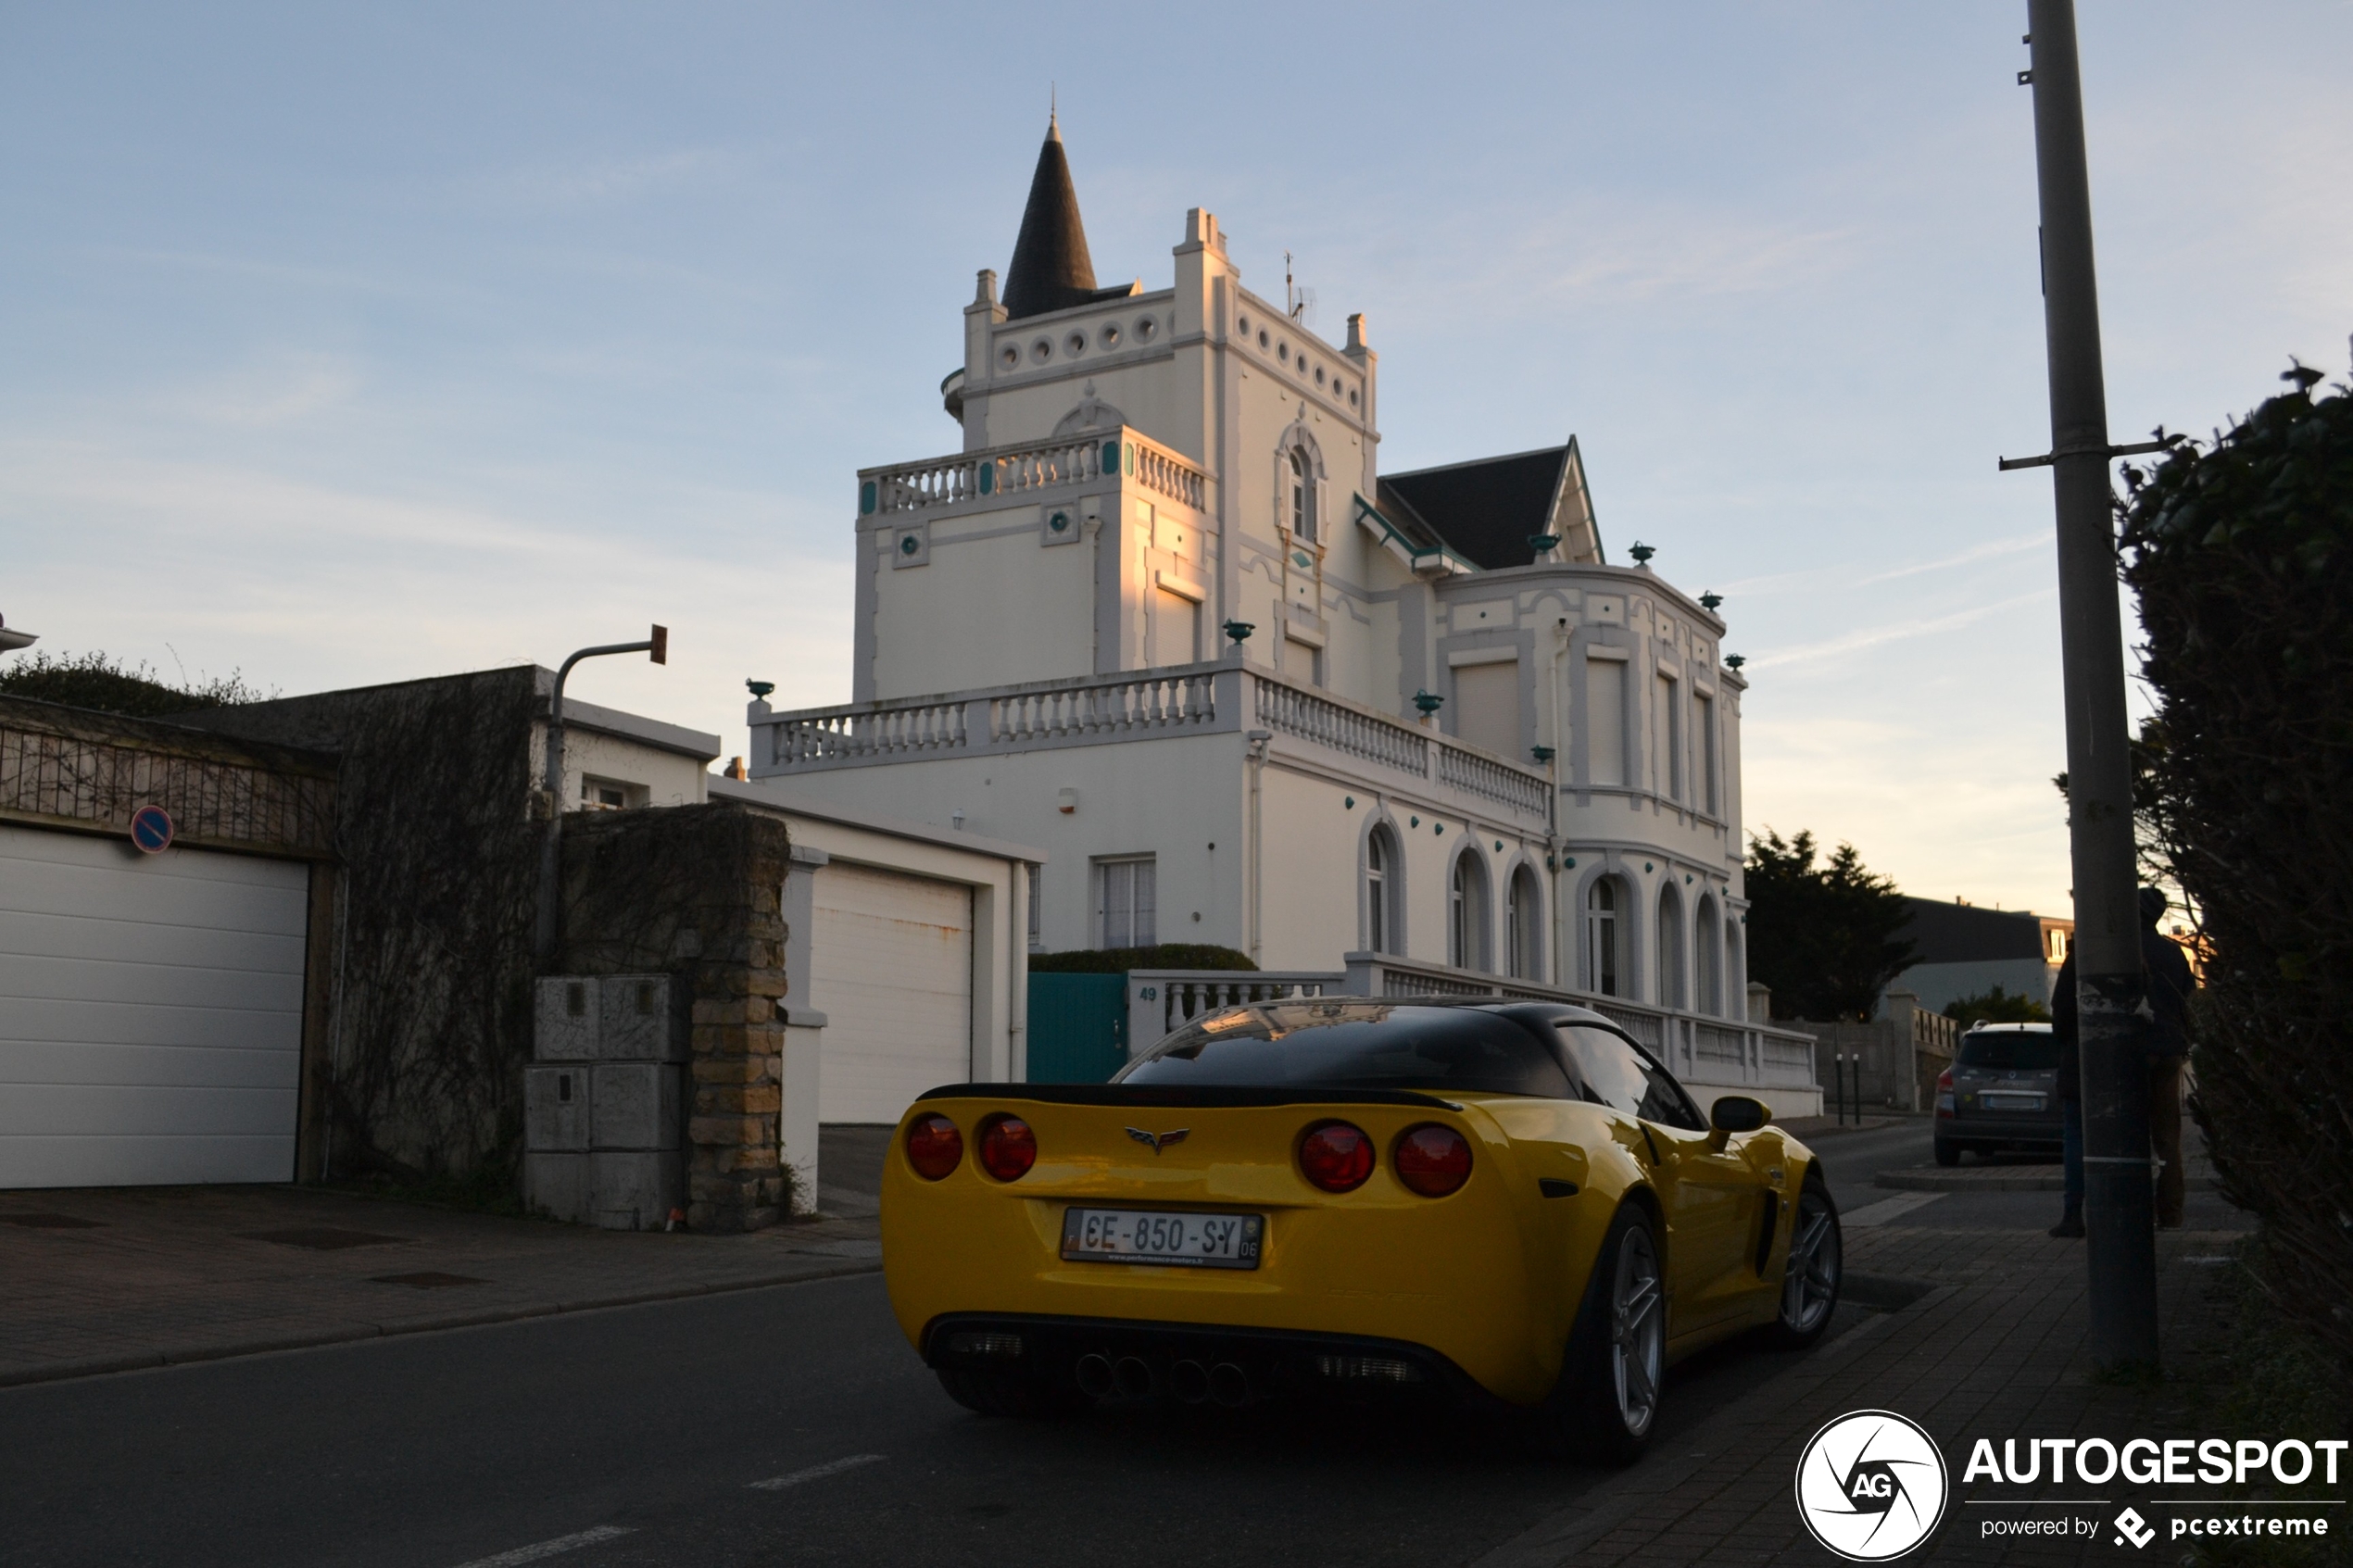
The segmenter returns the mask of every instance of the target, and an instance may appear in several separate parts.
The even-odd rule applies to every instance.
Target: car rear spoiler
[[[936,1087],[918,1097],[919,1101],[950,1098],[980,1098],[1063,1104],[1173,1108],[1275,1107],[1291,1105],[1364,1104],[1410,1106],[1460,1111],[1461,1105],[1429,1095],[1410,1091],[1329,1085],[1292,1086],[1275,1085],[1080,1085],[970,1083]]]

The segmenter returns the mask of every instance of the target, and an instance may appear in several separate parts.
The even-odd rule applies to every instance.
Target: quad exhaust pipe
[[[1117,1396],[1137,1399],[1164,1390],[1188,1406],[1213,1402],[1227,1409],[1239,1409],[1255,1402],[1258,1396],[1245,1367],[1227,1361],[1209,1365],[1193,1359],[1178,1360],[1169,1367],[1164,1382],[1147,1360],[1130,1354],[1114,1360],[1101,1352],[1088,1352],[1078,1359],[1074,1368],[1076,1386],[1088,1398],[1098,1399]]]

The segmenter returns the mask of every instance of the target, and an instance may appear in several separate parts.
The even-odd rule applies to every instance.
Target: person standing
[[[2151,1147],[2161,1166],[2157,1176],[2156,1216],[2159,1228],[2177,1228],[2183,1223],[2186,1185],[2182,1164],[2182,1082],[2188,1048],[2188,1008],[2197,982],[2179,945],[2163,935],[2158,925],[2170,905],[2160,889],[2143,886],[2137,902],[2143,928],[2140,938],[2150,1013],[2145,1031]],[[2054,1038],[2058,1047],[2057,1080],[2062,1104],[2063,1215],[2048,1234],[2061,1239],[2083,1236],[2083,1141],[2075,960],[2072,947],[2056,980],[2052,1009]]]

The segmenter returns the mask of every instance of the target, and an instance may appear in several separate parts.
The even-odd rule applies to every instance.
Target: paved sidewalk
[[[2082,1246],[2028,1231],[1933,1229],[1900,1223],[1846,1232],[1847,1269],[1878,1280],[1916,1280],[1932,1287],[1913,1305],[1861,1324],[1616,1480],[1479,1560],[1478,1568],[1551,1568],[1554,1565],[1826,1563],[1836,1561],[1804,1530],[1793,1497],[1796,1462],[1809,1437],[1829,1421],[1854,1410],[1890,1410],[1922,1424],[1939,1442],[1950,1473],[1950,1501],[1936,1537],[1916,1555],[1939,1563],[2072,1563],[2138,1556],[2112,1546],[2107,1521],[2130,1501],[2153,1522],[2163,1522],[2145,1487],[2095,1486],[2107,1507],[2032,1512],[2097,1516],[2102,1525],[2094,1538],[1982,1538],[1986,1518],[2021,1518],[2021,1509],[1970,1506],[1988,1487],[1962,1480],[1976,1438],[2094,1436],[2206,1436],[2183,1429],[2195,1422],[2201,1348],[2221,1332],[2229,1306],[2223,1256],[2243,1233],[2235,1230],[2180,1231],[2159,1235],[2160,1302],[2167,1383],[2146,1388],[2093,1383],[2085,1352],[2086,1292]],[[2067,1488],[2002,1487],[2007,1497],[2081,1498],[2088,1489],[2079,1482]]]
[[[1875,1185],[1884,1189],[1934,1192],[2063,1192],[2064,1170],[2055,1158],[2045,1161],[2020,1160],[1987,1163],[1975,1161],[1949,1168],[1931,1164],[1881,1172],[1875,1177]],[[2183,1161],[2184,1188],[2189,1191],[2213,1191],[2217,1186],[2210,1161],[2193,1152]]]
[[[797,1223],[741,1236],[615,1233],[535,1220],[507,1219],[294,1186],[235,1186],[0,1192],[0,1386],[759,1286],[880,1269],[878,1225],[870,1216]]]

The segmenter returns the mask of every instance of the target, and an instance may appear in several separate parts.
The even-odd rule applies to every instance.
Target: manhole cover
[[[489,1283],[482,1279],[442,1272],[422,1271],[412,1273],[373,1277],[371,1283],[404,1286],[421,1289],[432,1289]]]
[[[315,1250],[333,1250],[369,1246],[398,1243],[407,1239],[396,1236],[332,1227],[307,1227],[241,1234],[241,1238]]]
[[[0,1221],[27,1228],[69,1229],[89,1228],[103,1228],[102,1223],[59,1213],[31,1212],[22,1213],[0,1214]]]

